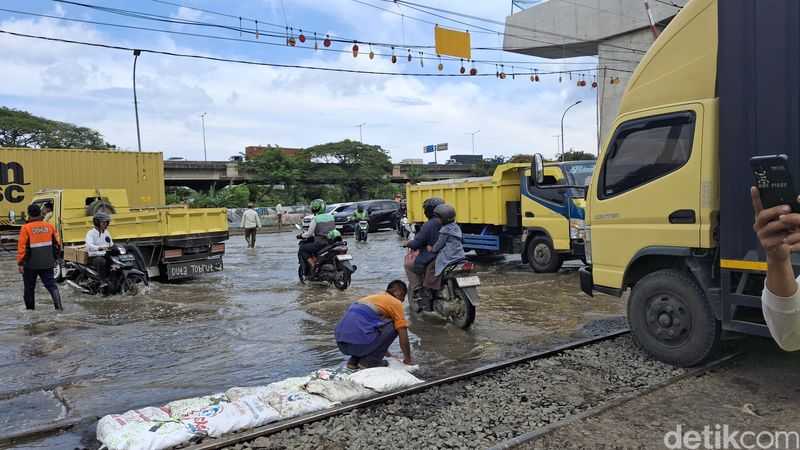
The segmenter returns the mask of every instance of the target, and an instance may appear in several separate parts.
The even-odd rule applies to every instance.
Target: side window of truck
[[[544,199],[545,200],[560,205],[564,204],[564,189],[552,189],[538,188],[534,186],[530,186],[530,191],[533,196]],[[547,186],[562,184],[564,179],[558,180],[552,175],[545,175],[543,181],[542,185]]]
[[[604,162],[599,185],[598,195],[600,199],[609,198],[635,188],[665,175],[683,166],[690,158],[695,126],[695,113],[691,111],[676,113],[634,120],[623,124],[617,129]]]

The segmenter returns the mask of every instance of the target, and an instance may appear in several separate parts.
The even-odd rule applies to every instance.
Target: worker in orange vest
[[[27,209],[29,218],[26,224],[22,226],[19,234],[17,263],[24,282],[24,300],[26,309],[35,310],[35,299],[34,295],[37,276],[39,278],[50,293],[56,310],[63,310],[59,291],[54,278],[54,272],[61,249],[61,244],[53,225],[43,220],[41,209],[38,204],[30,204]]]

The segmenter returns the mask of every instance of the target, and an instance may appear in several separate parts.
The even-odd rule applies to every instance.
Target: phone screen
[[[760,193],[762,204],[765,209],[784,204],[789,205],[794,213],[800,213],[800,205],[797,200],[797,193],[788,164],[788,158],[786,155],[755,156],[750,160],[757,188]]]

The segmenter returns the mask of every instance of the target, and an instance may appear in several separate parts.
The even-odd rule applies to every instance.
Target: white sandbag
[[[172,419],[164,409],[152,407],[148,407],[137,410],[129,411],[123,414],[114,414],[105,416],[98,421],[96,432],[97,439],[110,450],[160,450],[186,443],[198,435],[194,433],[182,422]]]
[[[232,402],[240,399],[246,397],[255,396],[261,398],[263,398],[270,389],[268,386],[252,386],[250,387],[235,387],[228,389],[225,393],[226,397]]]
[[[278,412],[270,406],[262,402],[255,396],[241,398],[237,401],[208,406],[180,419],[192,432],[206,434],[212,437],[218,437],[229,432],[256,427],[279,420]]]
[[[328,380],[313,380],[306,384],[305,390],[312,394],[318,395],[332,402],[345,402],[357,400],[369,397],[377,393],[351,380],[330,379]]]
[[[364,369],[350,375],[349,379],[365,387],[382,393],[392,391],[424,382],[406,371],[387,367],[377,367],[375,368]]]
[[[408,365],[404,364],[401,360],[395,357],[386,357],[385,359],[388,363],[388,367],[394,369],[404,370],[408,372],[413,372],[419,369],[419,365]]]
[[[317,395],[311,394],[298,388],[295,392],[290,392],[279,389],[275,389],[267,395],[267,401],[279,414],[281,419],[286,419],[310,413],[329,408],[337,404]]]
[[[173,419],[179,419],[184,416],[208,406],[215,405],[229,401],[224,393],[219,393],[210,395],[173,401],[164,406],[164,407]]]
[[[282,391],[288,393],[297,392],[302,390],[302,386],[309,382],[311,380],[311,376],[305,376],[303,377],[293,377],[287,378],[281,381],[270,383],[267,387],[269,391]]]
[[[331,369],[327,368],[319,369],[310,374],[310,380],[347,380],[350,374],[352,374],[354,371],[345,367],[338,368]]]

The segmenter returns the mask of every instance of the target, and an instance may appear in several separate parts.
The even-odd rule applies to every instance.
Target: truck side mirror
[[[533,158],[531,165],[531,183],[535,185],[543,184],[544,179],[544,174],[543,159],[540,153],[536,153]]]

